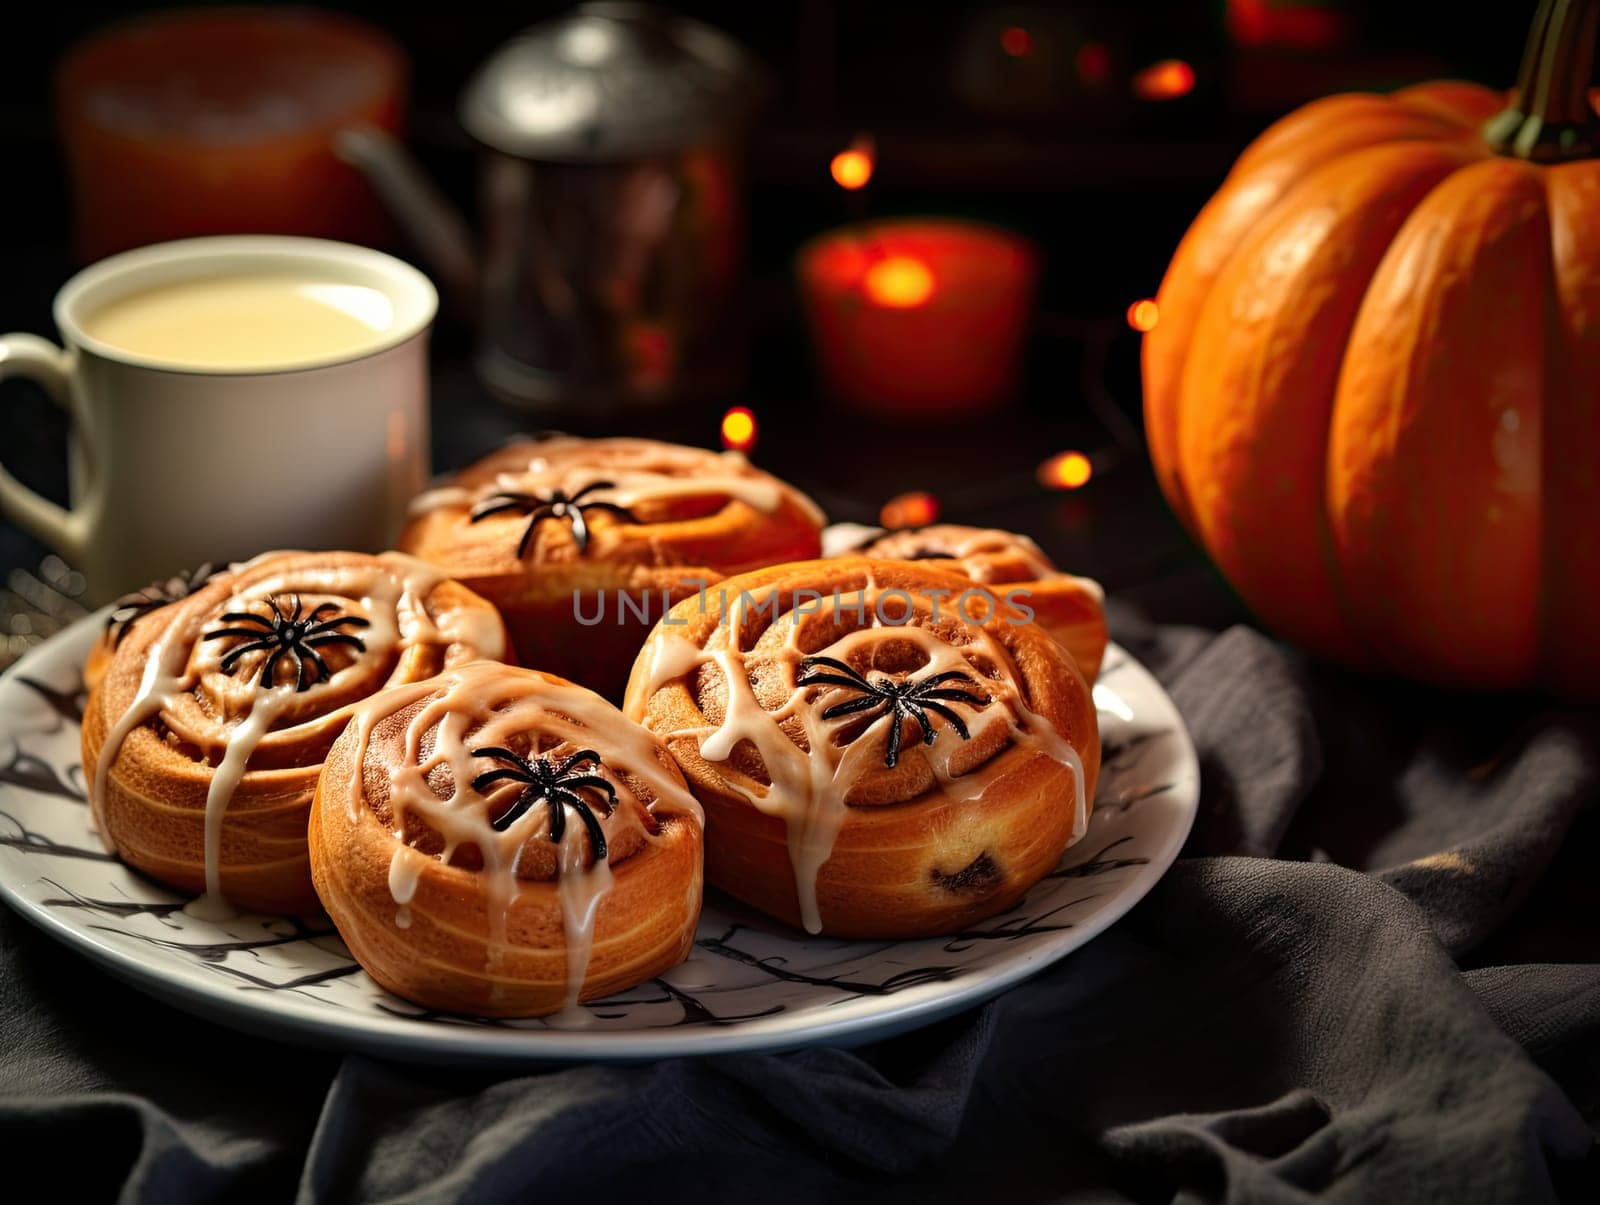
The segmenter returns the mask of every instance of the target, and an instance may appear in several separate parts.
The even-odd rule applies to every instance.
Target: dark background
[[[642,432],[711,445],[722,405],[748,403],[763,422],[756,460],[812,491],[836,518],[872,520],[883,500],[907,488],[932,490],[949,519],[1027,529],[1066,567],[1099,577],[1119,597],[1162,619],[1222,623],[1237,605],[1165,511],[1138,445],[1138,339],[1122,318],[1129,302],[1154,294],[1172,247],[1240,149],[1271,120],[1317,95],[1346,88],[1385,88],[1445,75],[1509,84],[1533,4],[1315,3],[1277,6],[1312,11],[1323,32],[1263,46],[1241,28],[1239,3],[910,4],[811,0],[800,3],[686,3],[675,7],[729,30],[771,65],[778,92],[755,136],[750,176],[750,255],[755,321],[751,379],[739,396],[657,414]],[[791,273],[793,252],[808,236],[855,217],[916,213],[966,214],[1011,226],[1035,239],[1044,252],[1038,328],[1030,346],[1025,396],[982,428],[872,423],[822,398],[812,378]],[[48,301],[71,270],[70,211],[51,111],[52,72],[63,50],[88,32],[148,6],[36,6],[26,36],[11,38],[0,80],[0,160],[6,164],[0,232],[0,329],[52,333]],[[391,32],[413,56],[411,142],[428,168],[469,215],[475,213],[473,147],[454,119],[454,100],[474,67],[515,30],[568,6],[539,4],[506,7],[335,5]],[[435,461],[441,471],[463,463],[516,429],[548,426],[547,419],[492,403],[466,365],[467,331],[444,323],[435,338]],[[63,498],[65,432],[60,418],[28,385],[0,385],[0,452],[14,472],[43,492]],[[1045,83],[987,101],[961,89],[959,64],[994,51],[998,31],[1015,24],[1034,31],[1034,63]],[[877,137],[879,169],[867,197],[846,197],[828,178],[828,159],[862,130]],[[1071,446],[1097,454],[1097,478],[1075,495],[1048,495],[1032,484],[1032,469],[1045,455]],[[1137,68],[1170,56],[1193,63],[1197,85],[1188,97],[1159,103],[1133,100],[1128,82]],[[1089,40],[1110,51],[1111,76],[1099,91],[1080,86],[1067,64]],[[0,530],[0,571],[36,566],[44,550],[7,525]]]

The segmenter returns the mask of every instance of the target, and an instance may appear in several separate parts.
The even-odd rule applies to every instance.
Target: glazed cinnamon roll
[[[399,547],[436,564],[493,602],[505,617],[522,663],[572,679],[615,699],[619,699],[635,654],[651,626],[675,602],[729,573],[818,555],[822,514],[802,493],[749,465],[742,456],[625,437],[590,440],[560,436],[513,443],[465,470],[450,485],[418,497]]]
[[[1103,592],[1096,581],[1060,572],[1033,540],[1024,535],[1003,530],[943,524],[891,532],[864,543],[858,554],[878,558],[924,561],[959,572],[977,584],[1013,587],[1023,592],[1016,598],[1034,613],[1034,622],[1071,652],[1086,678],[1092,683],[1098,675],[1108,641]]]
[[[487,1016],[542,1016],[631,986],[681,961],[691,949],[702,897],[702,814],[665,746],[596,694],[552,675],[480,661],[419,684],[387,690],[356,707],[356,719],[334,745],[317,790],[310,823],[311,870],[322,901],[356,959],[381,986],[429,1008]]]
[[[843,937],[901,938],[956,931],[1009,907],[1049,870],[1086,829],[1099,763],[1098,725],[1089,687],[1067,652],[997,596],[958,575],[919,564],[856,557],[785,565],[728,579],[705,598],[681,602],[653,632],[634,667],[624,710],[665,740],[708,815],[707,880],[790,925]]]
[[[224,567],[213,563],[205,563],[192,570],[181,572],[119,597],[111,605],[100,637],[91,648],[84,666],[84,684],[87,689],[93,689],[103,676],[116,650],[132,631],[134,626],[147,616],[187,597],[220,573]]]
[[[316,912],[306,844],[306,820],[323,758],[348,719],[351,706],[385,686],[425,679],[455,664],[505,652],[504,626],[490,605],[428,564],[404,555],[272,553],[219,574],[188,597],[146,613],[127,629],[87,702],[81,738],[94,818],[107,845],[129,864],[165,884],[204,897],[200,909],[222,916],[229,905],[270,914]]]

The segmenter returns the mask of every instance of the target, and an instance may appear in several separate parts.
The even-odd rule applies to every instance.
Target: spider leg
[[[589,530],[583,514],[583,507],[569,505],[567,509],[567,516],[570,521],[573,536],[580,554],[586,552],[589,539]]]
[[[930,745],[934,742],[936,735],[932,725],[922,708],[914,701],[906,700],[901,705],[901,711],[917,725],[921,735],[921,744]]]
[[[588,833],[595,863],[607,860],[607,846],[602,826],[592,810],[579,796],[571,795],[569,804],[578,814]],[[552,806],[559,806],[553,802]]]
[[[887,714],[891,722],[891,727],[888,735],[885,759],[885,767],[894,768],[897,764],[900,751],[902,737],[901,733],[904,718],[899,708],[891,706]]]
[[[868,684],[834,674],[818,673],[808,677],[796,678],[796,685],[802,687],[818,685],[831,685],[880,697],[881,693]]]
[[[552,517],[549,506],[542,505],[530,513],[530,518],[518,546],[518,558],[524,557],[540,522],[547,518]]]
[[[242,656],[250,652],[268,650],[276,647],[276,642],[271,640],[256,640],[249,643],[240,645],[230,650],[219,662],[219,668],[225,673],[230,672]]]
[[[952,670],[935,675],[918,682],[915,688],[919,690],[926,688],[937,686],[943,683],[959,679],[975,686],[970,675],[962,671]]]
[[[822,712],[822,719],[830,720],[888,705],[889,701],[876,694],[864,694],[848,701],[831,706]]]
[[[260,669],[258,677],[258,683],[261,687],[270,689],[275,685],[276,669],[287,650],[279,645],[265,660]]]
[[[919,693],[913,696],[917,701],[934,700],[944,700],[962,702],[975,706],[981,706],[987,704],[988,700],[965,691],[950,689],[938,689]]]
[[[471,782],[472,789],[481,794],[489,787],[499,782],[510,781],[526,782],[526,777],[518,770],[510,768],[499,768],[479,774]]]
[[[330,602],[324,602],[316,607],[307,617],[308,622],[316,622],[325,613],[329,611],[337,611],[337,604]]]
[[[960,736],[964,740],[970,740],[970,733],[964,720],[952,709],[939,702],[931,701],[922,701],[921,706],[943,717]],[[929,744],[933,740],[930,735]]]
[[[298,594],[292,595],[293,601],[293,614],[289,618],[290,623],[297,623],[301,618],[303,607],[302,599]]]
[[[310,663],[317,672],[316,682],[325,682],[332,676],[328,666],[315,648],[308,645],[303,645],[304,651],[304,660]]]
[[[356,616],[342,616],[316,623],[307,628],[304,635],[310,636],[337,629],[342,626],[351,625],[363,628],[370,627],[370,620]]]
[[[631,524],[638,524],[639,520],[631,511],[617,504],[600,501],[590,501],[582,504],[583,510],[597,510],[614,515]]]
[[[486,499],[475,506],[470,513],[469,521],[474,523],[493,515],[511,511],[520,511],[525,512],[537,504],[537,499],[525,494],[498,494]]]
[[[474,758],[491,758],[512,763],[525,774],[532,776],[536,775],[537,771],[529,761],[508,748],[502,747],[486,747],[470,751]]]
[[[603,792],[606,796],[606,806],[608,811],[616,806],[617,794],[614,785],[605,779],[596,775],[582,775],[563,779],[560,784],[563,789],[568,789],[574,792],[581,788],[590,788]]]
[[[225,622],[245,622],[253,624],[265,631],[271,631],[275,630],[271,620],[251,612],[226,612],[220,618]]]
[[[204,635],[201,640],[208,641],[228,637],[245,637],[255,640],[259,640],[270,631],[263,629],[225,628],[213,631]]]
[[[360,638],[350,634],[331,632],[322,632],[303,639],[299,642],[309,648],[313,648],[336,644],[346,645],[361,651],[365,651],[366,646]]]
[[[566,818],[566,808],[558,797],[558,793],[546,790],[542,797],[545,801],[549,815],[549,827],[548,831],[549,839],[554,843],[559,844],[564,837]]]
[[[803,675],[810,671],[811,667],[819,665],[843,674],[866,688],[871,685],[863,675],[843,661],[828,656],[811,656],[803,659],[801,663],[801,674]]]
[[[543,797],[537,785],[529,785],[508,810],[492,822],[492,828],[499,833],[507,830],[524,815]]]

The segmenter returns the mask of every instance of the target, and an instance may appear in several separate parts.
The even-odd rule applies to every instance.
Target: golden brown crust
[[[675,603],[729,573],[819,555],[821,516],[804,496],[735,456],[643,440],[623,439],[577,440],[563,438],[512,443],[465,469],[444,488],[420,497],[398,544],[401,549],[434,563],[493,602],[505,617],[522,662],[582,683],[610,697],[619,697],[634,656],[649,628]],[[611,480],[619,488],[590,495],[601,500],[621,496],[635,523],[603,507],[583,511],[588,543],[581,549],[570,521],[537,522],[522,554],[518,547],[530,525],[528,508],[513,508],[473,521],[473,507],[498,490],[515,489],[542,496]],[[679,492],[684,481],[704,481],[704,492]],[[670,487],[665,495],[651,496],[650,479]],[[534,473],[529,466],[536,461],[549,466]],[[726,493],[729,484],[747,496]]]
[[[357,961],[386,989],[429,1008],[476,1015],[514,1017],[550,1014],[576,999],[604,998],[680,963],[692,947],[702,894],[702,821],[666,748],[588,690],[550,675],[481,663],[429,683],[376,696],[333,745],[312,806],[309,835],[312,875],[322,902]],[[599,897],[578,992],[569,991],[571,912],[562,897],[564,875],[594,875],[593,850],[577,821],[569,817],[567,841],[581,842],[585,859],[562,865],[542,802],[506,835],[485,826],[498,809],[491,800],[436,773],[424,788],[396,786],[420,749],[431,763],[483,765],[471,752],[482,742],[515,744],[527,756],[568,757],[579,744],[599,757],[592,769],[616,785],[617,804],[604,816],[610,883]],[[420,805],[433,825],[461,825],[483,848],[447,847],[416,813]],[[448,717],[473,716],[456,736],[441,735]],[[402,817],[405,844],[393,834],[394,811],[406,812],[405,789],[412,811]]]
[[[408,557],[334,553],[271,553],[221,576],[187,599],[143,617],[111,654],[87,701],[82,732],[83,762],[97,824],[107,845],[131,866],[181,891],[199,895],[207,890],[205,845],[208,795],[257,693],[249,675],[261,671],[259,659],[245,658],[227,675],[214,664],[219,646],[202,638],[224,624],[222,613],[250,606],[267,585],[310,598],[339,598],[339,578],[352,582],[346,610],[383,607],[383,593],[373,583],[411,581],[432,635],[400,636],[391,647],[357,659],[341,649],[325,650],[335,679],[288,698],[281,715],[255,746],[234,789],[222,801],[218,871],[222,895],[235,906],[262,913],[316,913],[305,841],[307,816],[323,758],[347,719],[347,706],[384,685],[429,677],[448,665],[505,651],[504,629],[492,607],[467,589]],[[145,684],[151,661],[168,657],[177,668],[170,696],[150,701],[145,715],[110,752],[102,780],[96,769],[117,725],[146,698]]]
[[[789,924],[807,924],[807,874],[814,874],[815,914],[806,926],[844,937],[910,937],[955,931],[1009,907],[1050,870],[1087,821],[1076,805],[1080,761],[1085,810],[1092,799],[1099,763],[1097,718],[1089,687],[1065,650],[1002,603],[973,609],[974,624],[950,615],[951,604],[972,582],[923,564],[844,558],[773,567],[723,582],[731,600],[748,596],[751,607],[730,603],[731,621],[686,602],[654,631],[635,666],[624,710],[665,739],[707,813],[707,881]],[[860,711],[828,720],[822,713],[867,695],[860,689],[800,682],[820,671],[818,656],[836,659],[875,683],[916,684],[942,673],[964,675],[942,685],[977,696],[976,706],[938,695],[969,730],[964,741],[951,720],[930,715],[934,739],[924,744],[918,723],[904,720],[897,764],[886,765],[891,721]],[[860,622],[852,609],[829,602],[835,592],[848,604],[860,590],[870,609],[898,618],[909,596],[913,615],[905,625]],[[940,591],[945,609],[936,621],[932,604]]]
[[[862,546],[858,554],[878,558],[913,560],[961,573],[979,584],[1011,586],[1026,593],[1021,599],[1035,614],[1035,622],[1072,653],[1085,677],[1091,682],[1097,678],[1108,641],[1102,591],[1094,581],[1060,572],[1031,539],[1017,533],[941,523],[924,528],[890,532]]]

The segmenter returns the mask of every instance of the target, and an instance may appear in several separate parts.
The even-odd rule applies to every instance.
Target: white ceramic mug
[[[244,558],[271,548],[341,548],[376,551],[392,541],[407,502],[429,478],[427,341],[438,298],[428,279],[411,266],[374,250],[323,240],[273,236],[228,236],[163,243],[107,258],[75,275],[54,299],[54,317],[65,347],[23,333],[0,336],[0,377],[28,377],[42,385],[72,421],[69,510],[37,495],[0,466],[0,511],[85,573],[90,601],[97,602],[201,562]],[[85,329],[85,317],[119,298],[182,281],[267,271],[374,288],[390,301],[391,321],[356,353],[278,370],[235,371],[134,356],[97,339]]]

